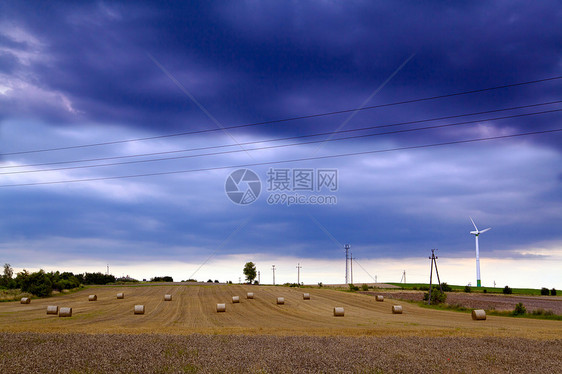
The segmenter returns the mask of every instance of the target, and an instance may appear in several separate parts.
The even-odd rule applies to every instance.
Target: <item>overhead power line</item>
[[[559,112],[562,111],[562,109],[528,113],[499,117],[445,124],[410,129],[406,129],[370,134],[365,134],[345,137],[325,139],[294,143],[245,149],[239,149],[227,151],[189,155],[161,158],[141,160],[117,162],[93,165],[86,165],[45,169],[41,169],[22,171],[15,171],[0,173],[0,175],[9,175],[56,171],[79,169],[84,169],[122,165],[166,161],[191,158],[229,154],[243,152],[265,150],[321,143],[364,138],[376,136],[405,133],[423,130],[427,130],[450,127],[496,120],[502,120],[521,117]],[[280,139],[240,143],[236,144],[236,146],[277,141]],[[332,133],[322,133],[313,135],[295,136],[290,139],[295,139],[313,136],[328,135]]]
[[[74,183],[122,179],[168,175],[189,173],[247,167],[270,165],[308,161],[324,159],[329,159],[379,153],[428,148],[434,147],[495,140],[543,134],[561,132],[562,128],[554,129],[530,132],[490,137],[461,140],[413,146],[409,146],[386,149],[347,153],[283,160],[222,166],[194,169],[139,174],[89,178],[41,182],[24,183],[7,185],[0,185],[1,188],[45,185]]]
[[[431,122],[440,120],[458,118],[513,110],[548,105],[557,104],[562,102],[562,100],[540,103],[498,109],[455,115],[418,120],[382,125],[377,125],[330,132],[316,133],[312,134],[254,141],[241,143],[241,145],[249,145],[298,139],[336,134],[355,132],[381,128],[393,127],[417,123]],[[9,169],[44,166],[103,161],[152,156],[168,154],[181,153],[204,150],[227,148],[238,146],[240,144],[224,144],[222,145],[208,146],[166,151],[127,155],[63,161],[48,162],[31,164],[24,164],[4,166],[0,166],[0,169]],[[477,121],[488,121],[491,119],[480,119]]]
[[[379,108],[420,102],[440,99],[483,92],[513,87],[540,83],[562,79],[561,75],[547,78],[498,86],[447,94],[388,103],[365,107],[307,115],[267,121],[230,126],[219,128],[199,130],[169,134],[154,136],[111,141],[70,146],[11,152],[4,153],[0,153],[0,156],[18,155],[25,154],[47,152],[102,146],[157,139],[213,132],[255,126],[278,123],[335,115],[340,114],[374,109]]]

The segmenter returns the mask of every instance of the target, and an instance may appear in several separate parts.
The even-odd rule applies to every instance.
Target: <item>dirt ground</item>
[[[412,303],[385,298],[384,302],[377,302],[373,296],[325,289],[298,289],[286,287],[223,285],[158,285],[154,286],[117,286],[93,287],[74,293],[43,299],[33,299],[31,303],[7,302],[0,303],[0,373],[403,373],[481,373],[524,373],[529,372],[558,373],[562,364],[562,322],[556,321],[490,316],[484,321],[473,321],[469,313],[427,309]],[[48,305],[73,308],[72,317],[63,318],[45,313]],[[345,307],[345,317],[333,317],[333,310],[335,306]],[[134,305],[145,305],[145,315],[133,314]],[[404,314],[391,314],[392,305],[403,305]],[[226,313],[216,313],[216,303],[226,303]],[[285,304],[277,306],[276,297],[285,297]],[[311,300],[303,300],[303,292],[310,292]],[[125,292],[125,299],[116,299],[117,292]],[[97,294],[97,301],[88,301],[89,294]],[[254,292],[254,299],[246,299],[246,292]],[[172,294],[172,301],[164,301],[164,294]],[[240,303],[232,303],[232,296],[240,296]]]
[[[5,373],[249,373],[480,373],[559,373],[561,365],[562,340],[545,341],[514,338],[490,338],[360,337],[343,337],[244,335],[172,335],[150,334],[133,335],[113,334],[52,334],[30,333],[0,333],[0,372]]]
[[[447,303],[451,305],[459,305],[473,309],[479,309],[505,311],[512,311],[517,303],[522,303],[529,312],[539,309],[550,310],[559,315],[562,315],[562,297],[558,296],[526,296],[514,295],[492,294],[453,292],[447,292]],[[375,292],[368,291],[360,293],[371,295],[377,295],[381,294],[386,297],[400,300],[419,301],[423,300],[424,291],[407,291]]]

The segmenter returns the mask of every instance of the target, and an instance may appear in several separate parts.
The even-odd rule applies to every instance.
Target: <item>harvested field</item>
[[[11,302],[0,303],[0,331],[9,332],[131,333],[204,334],[285,335],[410,336],[438,337],[447,336],[486,337],[515,337],[537,339],[559,339],[562,335],[562,323],[558,321],[512,318],[491,316],[485,321],[473,321],[469,313],[462,313],[429,309],[405,302],[400,303],[403,307],[403,314],[393,316],[389,302],[376,302],[373,296],[323,289],[306,289],[311,295],[311,300],[302,300],[302,290],[285,287],[230,285],[187,286],[183,285],[163,285],[159,286],[118,286],[92,287],[75,293],[56,297],[58,304],[74,308],[71,318],[55,318],[45,313],[46,307],[54,302],[52,298],[36,299],[28,305]],[[232,296],[253,292],[254,299],[240,299],[240,303],[231,304]],[[333,317],[333,309],[337,305],[345,308],[345,318]],[[145,315],[134,315],[132,311],[135,305],[146,305]],[[216,313],[216,303],[227,303],[226,313]],[[99,300],[94,303],[87,301],[93,289]],[[164,302],[162,294],[172,294],[174,302]],[[276,297],[284,297],[285,305],[276,305]],[[126,292],[126,299],[116,299],[117,292]]]
[[[480,309],[504,311],[512,311],[517,303],[523,303],[529,313],[537,309],[552,310],[555,314],[562,315],[562,297],[558,296],[529,296],[494,294],[471,293],[457,292],[447,292],[447,303],[451,305],[459,305],[473,309]],[[423,291],[399,291],[381,292],[361,291],[362,294],[375,295],[383,295],[389,298],[412,301],[423,301]]]
[[[561,363],[562,340],[544,341],[515,338],[498,338],[352,337],[213,335],[198,335],[176,336],[156,334],[134,335],[110,334],[50,334],[28,333],[0,333],[0,369],[6,373],[228,373],[403,373],[477,373],[481,372],[494,373],[559,373]]]

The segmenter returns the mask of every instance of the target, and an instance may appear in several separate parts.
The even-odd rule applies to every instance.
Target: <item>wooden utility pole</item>
[[[431,261],[430,279],[429,290],[428,305],[432,304],[431,303],[432,282],[432,277],[433,265],[435,265],[435,268],[438,281],[439,287],[442,293],[442,287],[440,281],[437,266],[437,262],[435,261],[439,258],[435,255],[435,251],[438,249],[431,249],[432,254],[429,258]]]

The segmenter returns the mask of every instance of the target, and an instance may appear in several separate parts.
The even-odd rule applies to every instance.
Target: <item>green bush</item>
[[[154,277],[150,279],[150,282],[173,282],[173,278],[170,276],[164,276],[162,277]]]
[[[516,304],[514,311],[511,313],[515,316],[519,315],[523,315],[526,313],[526,309],[522,303],[517,303],[519,304]]]
[[[18,273],[17,279],[19,279],[20,287],[22,292],[28,292],[36,296],[41,297],[50,296],[53,290],[51,281],[49,276],[42,269],[38,272],[36,272],[29,274],[25,269],[22,273]]]
[[[359,287],[358,287],[353,284],[349,284],[349,287],[350,291],[354,292],[359,290]]]
[[[469,293],[471,293],[471,287],[467,285],[464,287],[464,292]]]
[[[445,292],[452,292],[452,287],[450,286],[445,282],[441,283],[441,289]]]
[[[543,315],[546,316],[550,316],[554,315],[554,312],[551,310],[547,310],[540,308],[539,308],[535,310],[530,314],[539,316]]]
[[[364,291],[368,291],[369,288],[367,284],[362,284],[361,289]]]
[[[542,287],[541,290],[541,295],[545,295],[547,296],[549,295],[549,291],[548,288],[544,287]]]
[[[429,286],[421,286],[420,285],[419,290],[427,291],[429,290]]]
[[[556,289],[554,288],[552,288],[550,292],[550,293],[552,296],[556,296]]]
[[[431,296],[431,300],[430,304],[440,304],[445,302],[447,297],[445,293],[440,290],[438,286],[434,286],[432,287]],[[424,294],[424,301],[428,301],[429,299],[429,292],[425,293]]]
[[[512,294],[512,289],[510,287],[506,285],[503,290],[502,289],[503,294]]]

